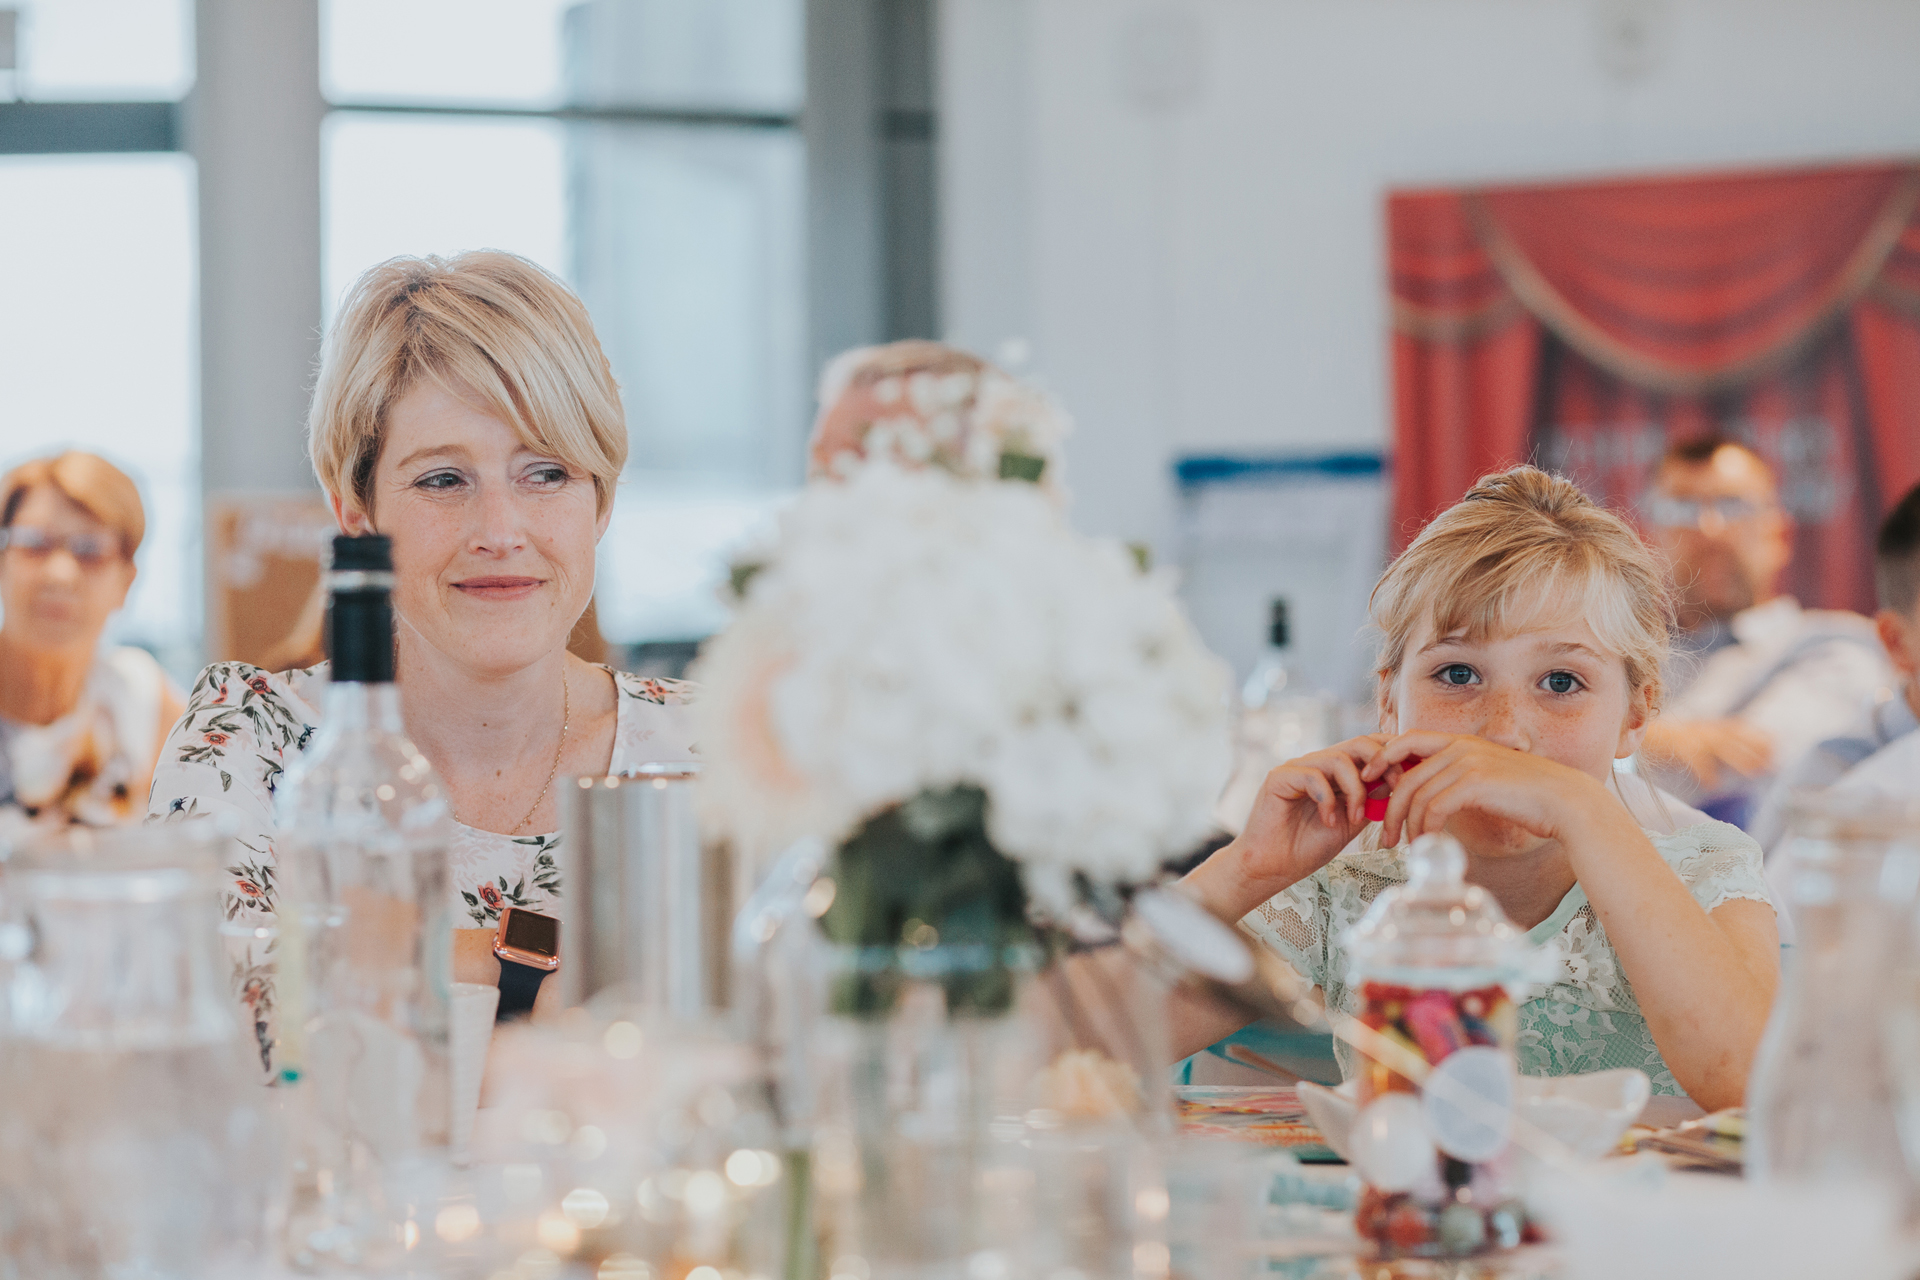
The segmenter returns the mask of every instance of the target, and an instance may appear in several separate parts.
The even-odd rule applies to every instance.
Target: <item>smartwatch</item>
[[[496,1022],[525,1016],[531,1011],[542,981],[559,967],[558,944],[559,922],[556,918],[516,907],[508,907],[502,912],[492,951],[500,963],[499,994]]]

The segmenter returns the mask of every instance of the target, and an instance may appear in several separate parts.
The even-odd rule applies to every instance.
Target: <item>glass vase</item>
[[[42,1280],[105,1276],[190,1280],[259,1274],[269,1254],[270,1219],[277,1208],[280,1149],[270,1093],[259,1086],[250,1038],[238,1024],[225,979],[219,894],[223,843],[177,826],[63,833],[14,857],[3,878],[10,928],[21,930],[26,943],[6,992],[8,1011],[0,1049],[0,1277]]]
[[[815,1033],[821,1100],[812,1164],[815,1224],[822,1269],[835,1280],[993,1280],[1026,1273],[1032,1232],[1034,1174],[1026,1118],[1040,1060],[1029,1024],[1020,1016],[1021,990],[1031,982],[1031,966],[982,947],[937,948],[837,948],[830,952],[829,1010]]]
[[[1911,1185],[1896,1126],[1899,1084],[1909,1082],[1908,1097],[1920,1098],[1910,1054],[1920,1049],[1920,958],[1916,958],[1913,913],[1920,888],[1920,822],[1910,810],[1805,797],[1791,808],[1783,847],[1785,898],[1798,937],[1785,955],[1779,992],[1749,1080],[1746,1155],[1747,1175],[1759,1181],[1867,1184],[1902,1197]]]

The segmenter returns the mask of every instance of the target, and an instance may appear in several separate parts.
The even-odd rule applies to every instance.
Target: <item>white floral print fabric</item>
[[[202,672],[189,697],[186,712],[164,744],[149,798],[148,821],[217,816],[234,833],[236,852],[223,908],[228,922],[253,926],[253,939],[234,945],[234,987],[252,1020],[265,1068],[272,1070],[273,1009],[272,943],[276,891],[274,793],[286,765],[309,744],[322,717],[328,665],[274,675],[243,663],[214,663]],[[449,855],[455,927],[491,928],[508,905],[557,915],[563,883],[557,859],[559,833],[513,837],[456,824]],[[610,771],[621,774],[653,762],[691,760],[696,755],[687,717],[693,686],[610,671],[618,692],[616,728]]]
[[[1554,979],[1539,985],[1520,1007],[1516,1054],[1522,1075],[1559,1076],[1624,1067],[1638,1067],[1651,1078],[1655,1094],[1682,1093],[1660,1055],[1623,969],[1583,890],[1577,883],[1550,917],[1529,931],[1527,940],[1549,951]],[[1360,994],[1347,984],[1346,961],[1336,942],[1384,889],[1406,880],[1405,848],[1378,848],[1376,824],[1321,870],[1268,901],[1244,918],[1240,925],[1322,989],[1330,1006],[1355,1015],[1360,1011]],[[1666,834],[1646,832],[1654,847],[1705,911],[1737,899],[1773,904],[1763,873],[1760,846],[1735,826],[1707,820]],[[1335,1047],[1344,1076],[1353,1074],[1354,1052],[1342,1042]]]

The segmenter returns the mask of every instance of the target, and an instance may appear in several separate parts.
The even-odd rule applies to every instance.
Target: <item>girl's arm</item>
[[[1663,1058],[1680,1086],[1707,1111],[1743,1104],[1750,1067],[1771,1009],[1778,978],[1779,937],[1774,910],[1762,902],[1737,899],[1705,912],[1627,813],[1596,783],[1599,798],[1585,797],[1588,815],[1565,844],[1575,873],[1618,956]]]
[[[1360,779],[1360,767],[1377,753],[1385,737],[1371,734],[1289,762],[1269,772],[1243,833],[1188,874],[1183,883],[1216,916],[1234,923],[1327,863],[1363,829],[1366,785]],[[1176,1059],[1201,1050],[1248,1024],[1243,1013],[1176,991],[1169,1012],[1169,1025]]]
[[[1741,1104],[1751,1063],[1770,1011],[1778,974],[1778,934],[1772,910],[1763,903],[1737,900],[1705,912],[1620,803],[1592,776],[1553,761],[1471,737],[1414,732],[1393,740],[1362,775],[1384,771],[1387,762],[1410,754],[1427,757],[1395,788],[1382,837],[1397,840],[1402,823],[1411,834],[1440,830],[1456,814],[1470,810],[1490,814],[1559,843],[1620,960],[1668,1069],[1692,1098],[1708,1110]]]

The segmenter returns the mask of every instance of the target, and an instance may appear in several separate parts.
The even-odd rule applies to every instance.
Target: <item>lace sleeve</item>
[[[1752,900],[1774,908],[1775,904],[1762,870],[1763,856],[1759,843],[1738,828],[1722,822],[1710,821],[1687,826],[1669,836],[1654,836],[1655,845],[1706,912],[1732,900]]]
[[[1306,878],[1262,904],[1240,921],[1240,928],[1272,950],[1315,985],[1325,988],[1327,973],[1329,903],[1322,872]]]

